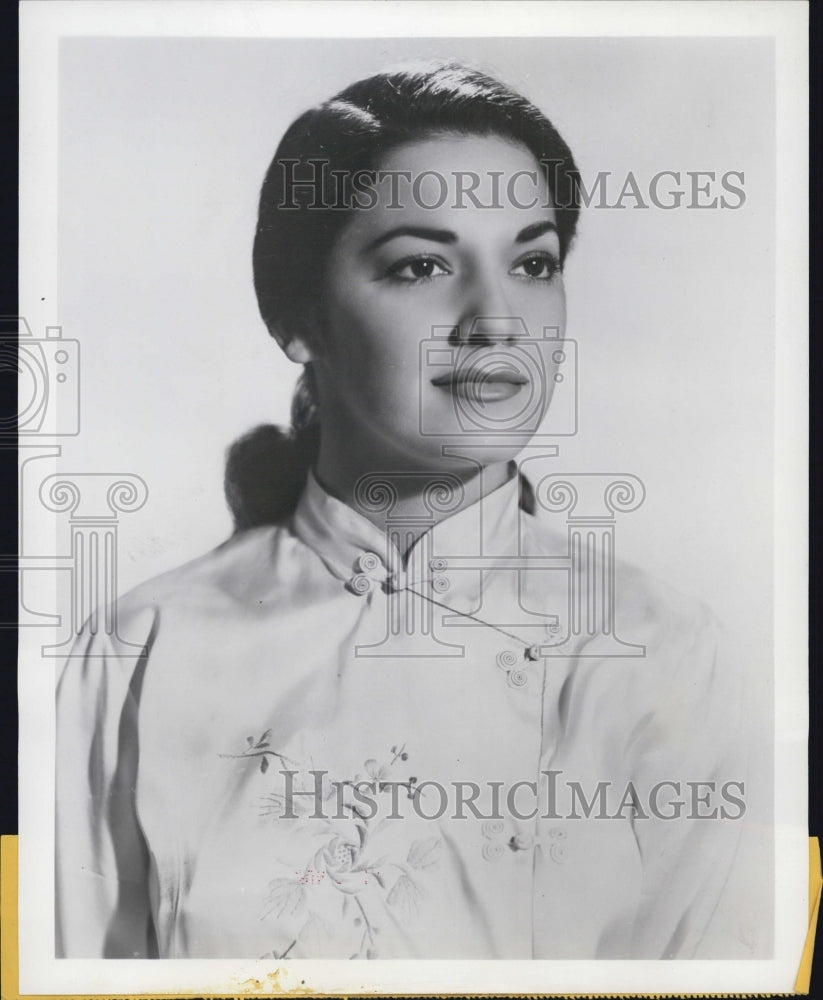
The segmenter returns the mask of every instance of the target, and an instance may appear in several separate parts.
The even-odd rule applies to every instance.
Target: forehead
[[[446,174],[457,172],[474,172],[482,176],[492,171],[501,171],[505,174],[511,174],[521,170],[536,170],[538,166],[537,160],[526,146],[511,139],[496,135],[465,135],[457,133],[444,132],[399,145],[391,150],[381,161],[380,167],[385,170],[406,170],[417,174],[430,170]]]
[[[375,205],[356,211],[348,228],[350,239],[369,238],[387,227],[402,224],[440,227],[463,233],[505,234],[515,232],[537,221],[556,219],[545,173],[535,157],[523,144],[497,136],[484,136],[444,133],[403,144],[393,149],[381,160],[374,189]]]

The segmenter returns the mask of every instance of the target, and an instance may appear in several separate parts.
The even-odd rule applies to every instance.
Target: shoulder
[[[276,524],[240,531],[212,550],[180,566],[141,583],[118,600],[116,608],[121,636],[144,633],[164,616],[181,615],[204,617],[224,614],[280,587],[288,587],[290,580],[298,574],[305,560],[302,543],[293,535],[289,523]]]
[[[59,689],[63,714],[72,703],[77,713],[98,712],[107,704],[116,717],[119,706],[127,701],[131,691],[136,699],[146,664],[160,633],[169,628],[169,635],[188,636],[208,633],[204,623],[242,619],[254,595],[288,581],[289,568],[301,564],[297,541],[286,524],[262,527],[238,533],[208,553],[142,583],[111,604],[97,608],[84,623],[73,644],[60,675]]]
[[[614,569],[614,598],[616,617],[627,632],[631,630],[652,651],[670,646],[674,651],[692,649],[698,641],[713,643],[718,642],[723,630],[718,618],[710,607],[701,599],[683,593],[667,582],[647,571],[630,563],[617,560]]]
[[[642,568],[626,561],[612,558],[612,549],[605,547],[594,530],[591,544],[585,538],[576,556],[571,552],[568,538],[537,516],[528,516],[525,526],[529,552],[536,555],[558,557],[558,567],[566,570],[565,587],[569,605],[579,602],[583,616],[591,612],[598,633],[605,624],[623,643],[644,648],[645,656],[630,658],[645,662],[646,668],[672,666],[684,657],[712,658],[715,647],[724,641],[724,631],[714,612],[700,599],[683,593],[667,582]],[[593,643],[585,637],[587,629],[582,627],[583,642]]]
[[[572,564],[567,538],[537,522],[531,525],[533,551],[564,553],[567,572],[567,606],[579,605],[579,629],[570,649],[566,702],[579,719],[588,719],[590,731],[617,727],[624,735],[634,761],[650,756],[672,762],[689,761],[697,769],[705,763],[706,772],[738,739],[744,727],[744,673],[721,622],[704,601],[684,593],[648,571],[620,559],[609,564],[600,544]]]

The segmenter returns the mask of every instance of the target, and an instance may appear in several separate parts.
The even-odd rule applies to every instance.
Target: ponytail
[[[288,430],[271,424],[261,425],[248,432],[231,445],[227,453],[224,482],[225,496],[233,518],[235,532],[263,525],[281,523],[293,514],[319,450],[320,432],[315,378],[310,365],[306,365],[295,387],[291,410],[292,427]]]

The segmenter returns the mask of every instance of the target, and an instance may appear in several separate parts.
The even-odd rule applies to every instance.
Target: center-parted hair
[[[527,99],[486,73],[457,64],[448,64],[381,73],[356,82],[322,104],[301,114],[284,134],[263,182],[253,249],[254,285],[261,314],[271,334],[284,338],[323,301],[326,265],[337,236],[359,205],[356,187],[346,181],[378,169],[387,154],[398,146],[442,133],[501,137],[524,145],[543,169],[556,214],[561,266],[575,235],[579,208],[579,176],[570,150],[549,119]],[[291,432],[263,426],[235,443],[229,453],[226,472],[226,492],[238,528],[281,520],[293,511],[319,444],[319,418],[311,368],[307,365],[294,394]]]

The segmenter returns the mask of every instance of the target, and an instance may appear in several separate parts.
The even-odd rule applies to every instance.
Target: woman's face
[[[356,469],[367,456],[373,469],[439,470],[455,462],[443,455],[444,444],[471,444],[471,454],[483,464],[511,458],[531,439],[550,402],[566,317],[556,220],[543,173],[527,148],[494,136],[441,135],[396,148],[383,162],[384,180],[377,185],[377,205],[355,212],[332,247],[320,317],[320,337],[314,351],[325,440],[343,462],[350,456]]]

